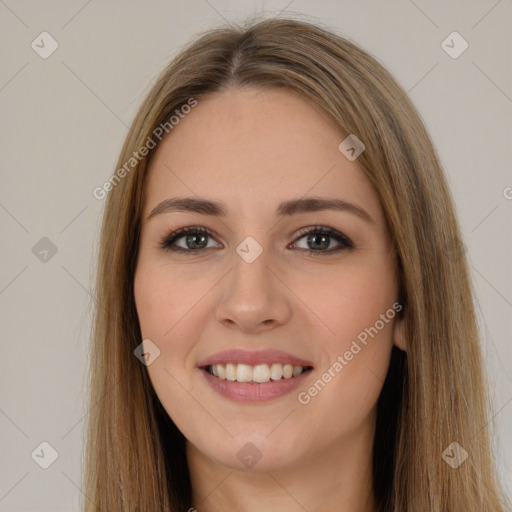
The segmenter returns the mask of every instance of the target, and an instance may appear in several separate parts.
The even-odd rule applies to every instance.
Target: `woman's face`
[[[377,399],[387,372],[392,344],[399,344],[398,291],[395,257],[378,196],[355,159],[351,162],[338,148],[344,137],[314,108],[292,92],[245,88],[216,93],[200,101],[160,144],[151,162],[146,183],[141,236],[135,279],[135,300],[146,352],[161,351],[147,367],[154,388],[166,411],[191,444],[188,448],[206,460],[237,468],[266,471],[304,463],[327,454],[348,453],[359,443],[372,444]],[[184,226],[190,230],[171,239],[170,235]],[[164,202],[181,199],[180,207]]]

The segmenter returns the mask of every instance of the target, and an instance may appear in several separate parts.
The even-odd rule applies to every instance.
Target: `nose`
[[[270,260],[265,250],[251,264],[246,261],[234,251],[233,258],[233,266],[231,270],[222,282],[222,292],[219,296],[215,312],[216,319],[228,328],[237,329],[245,333],[256,333],[275,328],[286,323],[291,316],[292,311],[290,299],[291,295],[276,267]]]

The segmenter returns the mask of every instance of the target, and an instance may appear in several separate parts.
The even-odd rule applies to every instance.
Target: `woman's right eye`
[[[195,252],[204,249],[214,248],[212,247],[214,246],[208,247],[208,237],[213,238],[213,234],[205,228],[201,227],[184,227],[174,232],[167,236],[160,242],[159,246],[163,249],[190,255]],[[177,245],[177,241],[184,239],[184,246]]]

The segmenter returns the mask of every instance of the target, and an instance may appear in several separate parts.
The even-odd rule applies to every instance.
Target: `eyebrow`
[[[277,216],[290,216],[296,214],[329,210],[345,211],[354,214],[369,223],[375,223],[371,216],[362,208],[353,203],[334,198],[309,197],[311,198],[301,198],[288,200],[280,203],[276,211]],[[151,212],[147,218],[149,220],[159,214],[171,212],[190,212],[219,217],[223,217],[227,216],[227,208],[221,203],[201,197],[180,197],[166,199],[159,203]]]

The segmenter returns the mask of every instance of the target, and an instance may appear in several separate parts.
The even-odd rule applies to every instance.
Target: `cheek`
[[[147,369],[157,392],[163,388],[174,387],[170,374],[182,382],[188,381],[195,366],[194,350],[208,316],[208,308],[212,306],[208,301],[208,292],[216,282],[211,275],[202,277],[187,271],[178,271],[170,268],[168,264],[150,264],[137,268],[134,281],[134,290],[137,313],[143,339],[151,339],[160,350],[160,357]]]
[[[134,290],[135,300],[142,338],[149,339],[156,344],[160,352],[159,356],[146,368],[153,387],[159,399],[167,412],[174,420],[181,419],[181,414],[188,409],[184,406],[190,398],[182,384],[186,381],[186,370],[187,357],[191,350],[190,337],[194,335],[187,324],[187,314],[193,314],[193,308],[203,294],[200,293],[198,284],[185,283],[177,272],[170,273],[167,266],[150,265],[146,266],[141,265],[137,269],[134,280]],[[178,427],[183,427],[181,420]]]
[[[154,338],[165,344],[179,328],[181,322],[186,316],[199,302],[204,294],[204,283],[200,279],[192,280],[184,277],[184,273],[170,271],[166,265],[153,265],[149,271],[146,266],[137,269],[134,281],[134,291],[136,307],[143,337]]]
[[[392,328],[396,312],[393,306],[396,300],[397,289],[393,269],[383,265],[378,267],[365,267],[346,269],[331,273],[328,280],[316,280],[317,287],[303,288],[302,297],[318,315],[326,328],[312,330],[310,336],[315,339],[318,347],[326,356],[318,370],[317,381],[308,389],[304,389],[303,404],[311,398],[311,406],[316,412],[316,420],[329,424],[341,415],[349,423],[356,425],[366,416],[375,404],[385,379],[392,347]]]
[[[378,261],[373,264],[332,267],[325,275],[319,273],[306,280],[299,278],[292,286],[305,305],[314,314],[309,316],[312,320],[312,325],[318,328],[310,335],[323,338],[323,343],[331,356],[348,349],[352,340],[379,321],[378,327],[383,336],[390,337],[390,320],[383,325],[380,317],[390,309],[397,298],[397,287],[393,267],[385,262]]]

